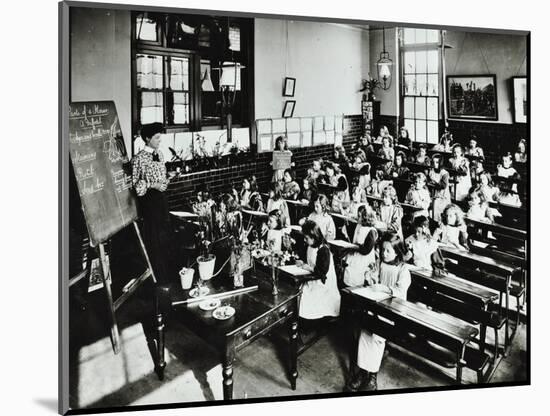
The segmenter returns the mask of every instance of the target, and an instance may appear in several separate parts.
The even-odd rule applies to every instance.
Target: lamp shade
[[[245,67],[240,64],[241,63],[227,61],[223,63],[221,70],[222,70],[220,80],[220,88],[227,87],[231,89],[240,89],[240,70]]]
[[[389,58],[389,54],[386,52],[382,52],[380,55],[380,59],[377,61],[378,79],[380,81],[382,89],[386,90],[390,88],[392,76],[393,61]]]

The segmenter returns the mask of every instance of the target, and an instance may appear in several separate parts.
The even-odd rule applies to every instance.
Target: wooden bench
[[[456,317],[467,322],[480,325],[479,344],[480,362],[485,362],[488,357],[485,353],[486,335],[487,327],[494,327],[500,325],[498,313],[490,310],[490,305],[500,297],[498,292],[470,282],[452,274],[434,275],[433,272],[412,267],[411,272],[411,287],[409,291],[409,298],[414,298],[433,308]],[[498,356],[498,351],[495,347],[493,358],[493,364]]]
[[[495,308],[500,320],[493,327],[495,335],[495,348],[499,348],[498,332],[501,327],[505,326],[504,355],[513,340],[510,334],[510,321],[509,317],[511,280],[516,268],[499,262],[491,257],[484,256],[479,254],[459,250],[445,246],[439,247],[446,260],[446,268],[451,272],[468,280],[490,288],[499,292],[499,301]],[[505,306],[501,305],[504,300]]]
[[[480,363],[480,353],[468,345],[478,333],[478,329],[471,325],[458,319],[427,309],[408,301],[397,298],[389,298],[379,301],[375,301],[354,293],[352,288],[347,288],[342,291],[342,301],[341,316],[351,325],[353,335],[350,356],[350,371],[353,372],[356,363],[357,341],[355,334],[359,333],[358,328],[364,328],[413,353],[425,359],[447,368],[456,368],[456,383],[462,383],[462,371],[464,367],[471,368],[477,373],[478,381],[483,380],[482,371],[485,363]]]

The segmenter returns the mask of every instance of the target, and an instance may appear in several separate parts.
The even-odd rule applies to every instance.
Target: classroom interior
[[[515,32],[340,23],[301,18],[284,19],[70,7],[70,102],[114,102],[125,151],[130,161],[147,147],[141,126],[162,123],[159,151],[166,163],[167,187],[163,192],[170,216],[170,262],[164,279],[143,278],[148,265],[133,227],[126,227],[102,243],[108,256],[111,298],[105,296],[99,250],[91,244],[76,179],[69,178],[69,404],[72,409],[101,409],[117,407],[292,396],[493,384],[520,384],[528,382],[529,358],[529,218],[528,35]],[[311,223],[321,230],[330,258],[328,271],[333,274],[339,312],[313,319],[303,318],[304,288],[308,283],[295,260],[311,263],[309,273],[317,274],[315,260],[310,262]],[[362,264],[353,269],[351,257],[366,262],[366,238],[356,231],[367,224],[377,241],[372,242],[370,262],[383,262],[383,239],[390,234],[399,237],[409,282],[402,297],[393,289],[382,299],[365,290],[371,285]],[[365,328],[386,341],[377,371],[366,371],[359,356]],[[233,307],[234,317],[214,319],[212,311],[198,307],[205,287],[213,294],[220,293],[215,307]],[[420,235],[435,246],[428,258],[433,262],[425,267],[416,264],[412,240]],[[203,279],[196,259],[206,251],[216,256],[213,268],[220,274]],[[226,236],[232,234],[240,243],[206,245]],[[112,315],[113,299],[125,297]],[[399,214],[388,219],[387,203]],[[313,300],[314,305],[327,302],[322,296]],[[220,86],[228,73],[230,86]]]

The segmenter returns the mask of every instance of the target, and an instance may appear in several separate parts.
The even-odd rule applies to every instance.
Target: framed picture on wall
[[[293,117],[294,110],[296,102],[295,100],[287,100],[285,103],[282,117],[285,118]]]
[[[466,119],[485,120],[498,120],[496,77],[493,73],[486,75],[457,75],[447,76],[446,80],[448,112],[450,118]]]
[[[526,77],[513,77],[512,80],[513,87],[514,107],[514,123],[527,123],[527,81]]]
[[[295,88],[296,78],[286,77],[284,81],[283,96],[288,97],[293,97],[295,92]]]

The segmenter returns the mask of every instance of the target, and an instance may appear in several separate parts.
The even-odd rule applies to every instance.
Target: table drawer
[[[294,302],[290,302],[281,306],[244,328],[235,335],[235,345],[237,349],[252,341],[257,337],[273,326],[285,320],[293,314],[294,308]]]

